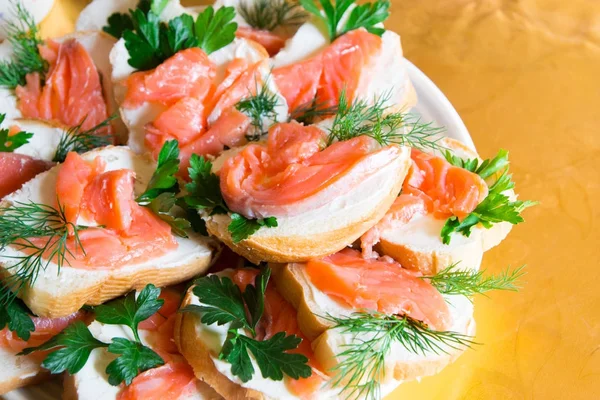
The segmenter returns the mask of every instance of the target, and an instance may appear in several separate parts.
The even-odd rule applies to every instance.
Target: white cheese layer
[[[323,22],[314,18],[300,26],[294,36],[287,40],[284,46],[277,55],[274,56],[271,61],[273,69],[293,64],[310,58],[322,51],[329,43],[327,35],[327,30]]]
[[[233,382],[245,388],[256,390],[263,393],[268,399],[279,400],[297,399],[299,398],[290,392],[284,380],[279,381],[263,378],[259,368],[254,357],[250,354],[251,361],[255,371],[253,378],[249,381],[244,383],[236,376],[231,373],[231,364],[219,359],[218,356],[226,339],[230,323],[219,326],[217,324],[207,325],[201,323],[199,316],[193,316],[197,319],[195,324],[197,338],[203,342],[205,346],[209,349],[211,358],[218,371]],[[316,399],[333,399],[337,398],[337,391],[333,391],[329,388],[325,387],[313,396]],[[192,294],[191,304],[198,305],[203,305],[196,296]],[[231,272],[226,270],[216,275],[222,276]]]
[[[18,119],[13,122],[23,131],[33,133],[33,136],[28,143],[16,149],[14,153],[27,155],[36,159],[48,161],[52,161],[62,137],[64,136],[67,129],[39,120]],[[8,128],[5,124],[3,127]]]

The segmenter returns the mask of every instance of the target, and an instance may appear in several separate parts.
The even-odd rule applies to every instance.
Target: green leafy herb
[[[96,320],[102,323],[114,325],[124,325],[130,327],[134,334],[136,341],[141,342],[138,332],[138,324],[156,313],[164,304],[164,300],[158,298],[160,294],[160,289],[149,283],[140,293],[136,300],[135,292],[131,292],[123,298],[120,298],[94,308],[96,316]]]
[[[44,76],[48,68],[48,64],[41,56],[38,49],[38,45],[43,44],[33,17],[21,2],[16,2],[13,7],[14,18],[7,20],[5,28],[8,40],[12,47],[13,54],[10,61],[0,61],[0,87],[13,89],[20,85],[26,85],[26,74],[37,72]]]
[[[192,182],[186,185],[188,194],[185,198],[186,203],[192,208],[210,210],[212,214],[221,214],[230,212],[221,194],[219,177],[215,174],[211,172],[212,164],[203,157],[193,154],[190,159],[190,163],[189,174]],[[249,219],[237,213],[231,213],[231,220],[228,229],[232,236],[232,240],[237,243],[245,239],[262,227],[277,227],[277,219],[274,217],[269,217],[262,219]]]
[[[256,1],[241,1],[238,7],[238,12],[247,23],[255,29],[272,31],[279,27],[296,27],[306,21],[308,15],[297,1],[281,0],[258,0]]]
[[[29,340],[31,333],[35,331],[35,326],[31,318],[31,315],[28,309],[20,299],[14,299],[3,307],[0,307],[0,330],[8,325],[8,329],[16,334],[20,338],[24,340]]]
[[[307,365],[308,359],[300,354],[287,353],[291,350],[296,349],[302,340],[294,335],[286,336],[285,332],[279,332],[267,340],[260,341],[255,339],[256,335],[256,327],[263,314],[264,308],[264,297],[271,272],[269,268],[264,268],[256,278],[254,285],[247,285],[243,293],[228,277],[220,277],[216,275],[207,276],[196,280],[193,292],[199,299],[201,306],[193,305],[187,307],[182,311],[199,313],[203,324],[210,325],[215,324],[220,325],[231,323],[228,334],[219,357],[232,365],[231,372],[245,382],[249,381],[255,373],[250,357],[252,353],[264,379],[282,380],[284,374],[296,379],[311,376],[311,368]],[[250,332],[252,337],[248,336],[240,329]]]
[[[413,353],[425,355],[429,352],[437,354],[447,353],[453,349],[460,349],[475,344],[470,337],[459,333],[448,331],[435,331],[424,323],[406,316],[391,316],[375,312],[353,313],[350,317],[338,318],[330,315],[323,317],[334,325],[333,329],[339,330],[341,334],[348,334],[358,336],[351,343],[344,345],[342,350],[336,357],[341,360],[331,371],[336,373],[329,384],[334,387],[342,386],[344,398],[350,398],[377,399],[381,398],[380,381],[384,379],[385,369],[385,359],[389,354],[394,343],[400,343],[404,348]]]
[[[331,42],[338,37],[352,30],[363,28],[372,33],[380,36],[384,33],[385,29],[375,26],[386,20],[389,15],[390,2],[387,0],[378,0],[372,3],[366,3],[362,5],[356,5],[351,11],[346,23],[342,26],[339,25],[344,15],[355,2],[352,0],[339,0],[334,3],[329,0],[319,0],[322,10],[317,5],[314,0],[300,0],[300,3],[306,10],[325,22]]]
[[[233,242],[237,243],[247,238],[263,227],[278,227],[277,219],[274,217],[270,217],[262,219],[249,219],[237,213],[231,213],[231,222],[228,227],[229,232],[231,233]]]
[[[124,30],[122,35],[125,40],[125,44],[130,56],[128,61],[130,65],[139,70],[148,70],[156,67],[179,51],[197,46],[209,54],[225,46],[233,41],[238,25],[232,21],[235,15],[234,7],[221,7],[216,12],[212,6],[208,6],[197,18],[195,22],[190,15],[184,14],[174,18],[166,24],[160,22],[159,17],[151,10],[146,13],[140,9],[130,10],[133,28]]]
[[[45,343],[39,346],[24,349],[20,354],[26,355],[36,351],[53,350],[46,357],[41,365],[53,374],[58,374],[66,371],[70,374],[74,374],[80,371],[86,363],[92,350],[103,347],[107,347],[108,345],[94,338],[85,324],[80,321],[76,321]]]
[[[165,301],[158,298],[161,290],[149,283],[136,297],[134,291],[124,297],[96,307],[94,309],[97,321],[108,325],[124,325],[132,329],[135,341],[118,337],[112,338],[111,343],[105,343],[94,338],[83,322],[78,321],[70,325],[56,336],[40,346],[23,350],[22,354],[29,354],[35,351],[44,350],[52,350],[43,361],[42,366],[48,369],[51,373],[56,374],[66,371],[73,375],[81,370],[88,360],[91,352],[96,348],[106,348],[108,352],[119,356],[107,365],[106,371],[111,385],[117,386],[124,382],[127,386],[140,373],[164,364],[163,359],[156,353],[141,342],[138,330],[138,324],[158,312]]]
[[[16,202],[9,206],[0,207],[0,249],[3,250],[9,246],[18,251],[27,251],[14,256],[4,255],[9,260],[4,267],[9,273],[3,280],[3,286],[0,290],[0,306],[5,306],[11,302],[23,287],[34,284],[40,271],[45,270],[50,263],[55,263],[60,271],[63,265],[69,264],[68,257],[78,251],[85,252],[79,240],[78,231],[87,227],[76,225],[67,221],[64,210],[59,203],[58,208],[33,202],[26,203]],[[73,245],[70,249],[67,245],[69,237],[73,238]]]
[[[174,234],[181,237],[188,237],[188,236],[185,230],[191,228],[191,223],[186,218],[173,216],[173,211],[177,204],[177,200],[174,193],[165,192],[160,194],[156,198],[152,200],[148,207],[151,210],[162,220],[166,222],[171,226],[172,232]]]
[[[316,120],[335,115],[338,111],[338,106],[328,106],[324,103],[319,103],[315,100],[305,104],[300,105],[290,112],[289,121],[296,121],[308,125],[313,124]]]
[[[109,16],[108,21],[108,25],[104,26],[102,30],[118,39],[122,37],[125,30],[134,30],[134,23],[131,15],[133,11],[131,10],[127,13],[114,13]],[[145,0],[140,0],[136,8],[146,14],[151,10],[156,16],[160,15],[168,3],[169,0]]]
[[[157,161],[157,166],[151,178],[145,191],[135,200],[141,205],[148,205],[151,201],[155,199],[162,193],[178,193],[178,182],[175,176],[179,169],[180,164],[178,142],[177,140],[171,140],[164,143],[159,154]]]
[[[131,384],[132,380],[140,373],[164,364],[163,360],[156,352],[140,343],[123,338],[115,337],[112,342],[108,347],[109,352],[120,356],[108,364],[106,369],[109,384],[116,386],[123,382],[127,385]]]
[[[343,141],[364,135],[371,137],[382,145],[398,144],[417,148],[423,150],[430,149],[439,151],[443,148],[438,142],[442,139],[441,133],[444,129],[435,127],[430,123],[425,123],[409,114],[395,112],[385,113],[390,107],[385,105],[390,97],[390,93],[374,98],[372,106],[362,99],[349,104],[344,91],[340,94],[338,110],[329,133],[329,145],[336,141]]]
[[[512,271],[507,269],[498,275],[484,276],[485,271],[465,270],[456,269],[457,265],[453,264],[432,276],[423,276],[422,279],[427,279],[440,293],[448,295],[456,295],[471,296],[475,294],[484,294],[489,291],[496,290],[501,290],[518,291],[519,287],[514,283],[524,275],[524,266],[517,268]]]
[[[244,98],[236,104],[236,108],[250,118],[252,127],[251,133],[246,135],[247,140],[252,141],[258,141],[262,136],[266,134],[269,127],[265,127],[265,119],[273,123],[277,123],[277,115],[275,108],[279,103],[276,95],[268,92],[268,77],[266,82],[259,88],[256,81],[256,95]]]
[[[449,218],[442,229],[441,236],[444,244],[449,244],[451,240],[451,234],[457,232],[469,237],[474,226],[480,224],[487,229],[491,228],[495,223],[506,222],[517,224],[524,221],[520,214],[526,208],[538,203],[530,201],[511,200],[504,192],[515,187],[512,177],[508,172],[509,166],[508,153],[505,149],[500,151],[492,160],[486,160],[479,164],[478,160],[463,160],[447,152],[445,155],[447,160],[454,165],[460,166],[478,174],[484,179],[489,179],[497,175],[497,179],[489,187],[488,195],[474,210],[461,221],[455,216]]]
[[[30,133],[22,131],[12,135],[10,135],[9,129],[0,129],[0,152],[12,152],[18,148],[28,143],[29,143],[29,139],[33,138],[33,133]],[[7,114],[0,114],[0,126],[4,121]]]
[[[78,125],[71,128],[64,133],[60,140],[53,158],[53,162],[64,162],[68,153],[72,151],[79,153],[84,153],[95,148],[107,146],[113,143],[113,137],[101,131],[110,126],[111,121],[118,117],[116,113],[88,130],[82,130],[82,126],[85,121],[85,119]]]

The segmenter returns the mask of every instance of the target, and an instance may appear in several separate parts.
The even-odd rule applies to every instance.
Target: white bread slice
[[[298,215],[277,218],[279,226],[272,228],[262,228],[248,238],[237,243],[233,242],[228,227],[231,220],[230,216],[224,214],[205,217],[208,232],[216,237],[236,252],[254,263],[264,261],[277,263],[294,262],[301,262],[335,253],[349,245],[380,220],[393,202],[399,192],[410,163],[410,152],[408,148],[395,146],[396,155],[393,160],[374,172],[369,171],[369,162],[360,162],[329,186],[316,194],[313,198],[328,199],[321,206]]]
[[[176,238],[179,245],[177,250],[155,259],[115,269],[106,269],[100,268],[87,270],[63,266],[59,273],[57,265],[52,263],[45,269],[40,272],[34,286],[22,289],[20,295],[32,312],[40,316],[55,318],[69,315],[78,310],[85,304],[97,305],[135,289],[140,289],[150,282],[160,287],[181,282],[206,271],[210,264],[215,244],[205,237],[191,233],[189,238]],[[137,155],[127,148],[110,146],[102,149],[96,149],[81,156],[89,161],[101,155],[107,163],[107,171],[124,168],[131,169],[136,173],[135,193],[140,194],[146,187],[155,167],[153,162],[146,157]],[[60,165],[37,176],[26,184],[18,191],[4,198],[5,205],[19,201],[23,202],[32,201],[38,203],[54,205],[56,178]],[[6,268],[15,263],[10,257],[22,254],[12,248],[8,247],[0,252],[0,266]],[[3,269],[1,273],[12,274],[10,270]]]
[[[30,14],[37,25],[50,13],[54,4],[54,0],[19,0],[20,3],[29,14]],[[15,21],[15,2],[7,0],[0,2],[0,41],[6,39],[7,35],[6,28],[8,27],[8,23]]]
[[[376,250],[381,253],[392,257],[406,268],[418,269],[427,274],[435,273],[455,263],[460,262],[458,268],[478,269],[484,252],[498,244],[506,237],[512,228],[512,224],[505,222],[495,224],[491,229],[486,229],[482,226],[474,227],[469,237],[457,233],[453,234],[450,244],[443,244],[440,234],[445,223],[445,219],[438,219],[430,215],[422,215],[414,218],[407,224],[382,232],[379,244],[376,246]],[[445,138],[440,143],[458,156],[467,159],[479,158],[476,152],[455,139]],[[506,194],[514,199],[514,193],[511,189]]]
[[[0,347],[0,396],[15,389],[40,382],[48,378],[49,373],[40,367],[40,362],[36,361],[30,356],[18,356],[10,350]]]
[[[305,273],[304,264],[291,263],[286,265],[273,266],[273,274],[278,291],[297,309],[297,316],[300,329],[312,342],[316,357],[326,371],[331,369],[341,361],[336,355],[344,351],[344,345],[366,337],[354,337],[349,334],[343,334],[337,329],[331,329],[332,323],[316,315],[324,316],[329,314],[335,317],[349,317],[355,310],[339,303],[311,284],[310,278]],[[439,354],[428,352],[425,356],[412,353],[396,342],[386,358],[384,387],[391,390],[402,381],[410,380],[436,373],[460,355],[463,351],[446,348],[448,354],[443,353]],[[463,296],[444,296],[448,303],[448,308],[451,314],[453,323],[448,330],[459,333],[472,336],[475,331],[475,324],[473,316],[473,305],[469,299]]]
[[[147,153],[144,142],[145,134],[145,125],[155,120],[159,114],[166,110],[166,106],[156,103],[147,102],[134,109],[120,107],[120,116],[129,130],[129,137],[128,146],[137,153]],[[224,75],[226,65],[235,58],[244,58],[253,64],[269,57],[266,50],[256,42],[246,39],[236,38],[232,43],[210,54],[209,57],[217,66],[216,82]],[[113,70],[112,79],[115,86],[115,96],[119,104],[123,102],[126,92],[124,81],[136,70],[128,64],[129,54],[125,46],[125,41],[121,38],[110,52],[110,60]],[[279,97],[278,90],[273,89],[273,93],[277,93]]]
[[[114,13],[128,13],[129,9],[135,9],[140,0],[93,0],[80,13],[75,25],[75,31],[84,31],[88,30],[95,31],[101,31],[103,27],[107,25],[109,17]],[[179,15],[186,13],[194,16],[198,14],[196,8],[186,8],[181,5],[179,0],[169,0],[163,11],[159,16],[160,21],[167,21]]]
[[[16,149],[14,153],[26,155],[39,160],[52,161],[61,139],[65,134],[65,132],[68,128],[55,122],[32,119],[17,119],[13,121],[22,131],[28,132],[34,134],[28,143]],[[2,126],[8,128],[7,124]]]
[[[103,88],[103,95],[107,105],[107,111],[109,116],[117,112],[118,108],[116,101],[113,94],[113,84],[111,78],[112,72],[112,68],[108,58],[111,50],[117,41],[114,38],[103,32],[77,32],[51,40],[61,43],[70,39],[76,39],[86,50],[90,55],[100,75]],[[14,91],[4,88],[0,88],[0,105],[2,112],[7,114],[5,123],[9,124],[12,120],[23,117],[17,105],[17,99]],[[118,118],[112,121],[111,124],[115,132],[118,143],[125,143],[127,136],[127,131],[125,126],[121,120]],[[7,41],[0,44],[0,60],[8,60],[12,55],[12,46]]]
[[[83,368],[77,373],[73,375],[65,374],[63,400],[109,400],[116,399],[121,390],[121,386],[114,386],[109,384],[107,375],[105,371],[107,366],[116,357],[103,348],[97,348],[92,351],[88,360]],[[130,328],[120,325],[106,325],[94,320],[89,326],[89,330],[95,338],[106,343],[110,342],[114,337],[120,337],[135,340]],[[209,386],[198,379],[195,391],[183,394],[175,400],[216,400],[222,398]],[[147,341],[150,332],[143,330],[139,330],[140,338],[145,345],[149,345]]]
[[[175,341],[181,353],[192,367],[197,378],[207,383],[215,390],[226,399],[236,400],[251,399],[261,400],[272,399],[297,399],[298,397],[291,393],[283,381],[275,381],[263,378],[254,360],[251,356],[254,368],[256,372],[251,381],[244,383],[231,373],[231,365],[219,359],[218,356],[225,340],[230,323],[219,326],[215,324],[209,326],[201,323],[198,314],[186,312],[178,314],[175,326]],[[199,298],[192,293],[193,286],[188,291],[180,307],[184,307],[191,304],[200,305]],[[314,399],[330,399],[337,398],[336,392],[324,387],[320,392],[315,395]],[[215,275],[226,276],[230,275],[232,270],[225,270]]]

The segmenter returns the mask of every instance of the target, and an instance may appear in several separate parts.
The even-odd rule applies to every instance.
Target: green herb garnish
[[[317,5],[314,0],[300,0],[300,4],[309,12],[325,22],[328,30],[330,41],[334,41],[338,37],[350,31],[361,28],[364,28],[371,33],[381,36],[385,31],[383,28],[375,26],[386,20],[390,15],[389,10],[390,4],[389,0],[378,0],[372,3],[367,3],[360,5],[356,5],[351,11],[346,23],[342,26],[339,25],[344,15],[355,2],[354,0],[339,0],[334,3],[330,0],[319,0],[322,10]]]
[[[71,374],[75,374],[84,367],[89,358],[91,351],[97,348],[106,348],[108,352],[119,356],[107,365],[106,371],[110,385],[117,386],[123,382],[127,385],[139,374],[147,370],[164,364],[163,359],[155,352],[141,342],[138,330],[139,323],[145,320],[157,312],[165,301],[159,298],[160,290],[150,283],[141,291],[136,300],[134,291],[124,297],[96,307],[94,309],[97,321],[109,325],[124,325],[131,329],[135,338],[134,341],[118,337],[113,338],[111,343],[105,343],[94,338],[85,324],[80,321],[75,322],[49,341],[37,347],[24,349],[21,354],[29,354],[35,351],[46,350],[51,350],[41,365],[53,374],[58,374],[66,371]]]
[[[35,331],[35,326],[31,318],[31,315],[28,309],[22,301],[22,300],[16,298],[11,301],[0,308],[0,330],[8,326],[8,329],[16,334],[20,338],[25,341],[29,340],[31,333]]]
[[[385,359],[389,354],[394,343],[398,343],[412,353],[425,355],[429,352],[437,354],[447,353],[454,349],[462,349],[475,344],[470,336],[450,331],[435,331],[422,322],[406,316],[391,316],[375,312],[358,312],[348,317],[338,318],[330,315],[323,317],[335,326],[329,329],[339,330],[341,334],[362,335],[366,338],[355,338],[352,343],[343,345],[343,350],[336,356],[341,360],[332,370],[335,374],[330,383],[332,387],[342,387],[342,393],[345,398],[381,399],[380,382],[385,376]]]
[[[15,134],[11,135],[9,133],[9,129],[2,128],[0,131],[0,152],[12,152],[25,144],[29,143],[29,139],[33,138],[33,133],[21,131]],[[0,114],[0,126],[4,121],[7,114]]]
[[[211,172],[212,164],[203,157],[193,154],[190,159],[190,164],[189,173],[191,181],[186,187],[188,194],[185,198],[186,203],[191,207],[200,210],[206,210],[213,214],[221,214],[230,213],[231,221],[227,229],[231,233],[233,242],[237,243],[247,238],[262,227],[277,227],[277,220],[274,216],[262,219],[249,219],[238,213],[231,213],[221,194],[219,177],[215,174]]]
[[[249,284],[243,292],[227,277],[221,277],[213,275],[197,279],[193,291],[203,305],[190,305],[183,309],[184,312],[194,312],[200,314],[202,323],[207,325],[218,324],[216,325],[231,324],[227,336],[218,358],[230,362],[232,374],[240,378],[244,382],[251,380],[255,372],[250,355],[255,359],[263,378],[279,381],[286,375],[294,379],[305,378],[311,375],[311,368],[307,364],[308,360],[304,355],[287,352],[297,348],[302,339],[294,335],[288,335],[284,332],[278,332],[269,339],[260,341],[255,339],[256,335],[256,327],[262,316],[264,308],[264,296],[271,272],[269,268],[264,268],[256,278],[254,285]]]
[[[14,3],[14,10],[15,18],[7,20],[5,28],[7,35],[7,39],[11,45],[13,53],[10,61],[0,61],[0,87],[13,89],[20,85],[26,85],[26,74],[37,72],[44,76],[49,66],[47,62],[40,55],[38,48],[43,42],[40,36],[32,15],[24,7],[20,2]]]
[[[114,13],[109,16],[107,26],[104,26],[102,30],[118,39],[120,39],[125,31],[134,29],[134,23],[131,15],[133,10],[130,10],[129,13]],[[169,0],[140,0],[136,8],[146,14],[151,10],[155,15],[159,16],[166,6]]]
[[[68,129],[62,136],[57,147],[53,160],[60,163],[64,162],[69,152],[84,153],[95,148],[107,146],[112,144],[112,136],[99,132],[110,125],[111,121],[117,118],[116,114],[109,117],[95,126],[87,130],[82,130],[82,126],[86,118],[78,125]]]
[[[272,31],[279,27],[297,27],[307,20],[308,15],[297,1],[281,0],[266,0],[246,1],[242,0],[238,7],[238,12],[250,26],[256,29]]]
[[[275,109],[279,102],[276,95],[268,91],[268,79],[261,87],[256,82],[256,94],[242,99],[235,106],[237,110],[248,116],[251,120],[252,131],[246,135],[247,140],[252,141],[258,141],[263,135],[267,134],[269,126],[265,126],[265,119],[273,123],[277,123],[277,114]]]

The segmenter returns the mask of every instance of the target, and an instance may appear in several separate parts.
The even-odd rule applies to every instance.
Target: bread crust
[[[195,327],[198,317],[191,313],[178,313],[176,319],[174,333],[174,340],[180,352],[192,367],[197,378],[210,386],[218,393],[226,399],[231,400],[242,400],[246,399],[261,400],[266,400],[266,396],[262,393],[252,389],[248,389],[230,380],[224,375],[217,370],[211,358],[210,352],[201,340],[197,337]],[[180,307],[184,307],[191,304],[192,291],[193,287],[190,287]]]
[[[153,283],[157,287],[172,285],[189,279],[206,271],[210,265],[213,253],[209,253],[209,255],[197,258],[186,264],[172,268],[161,268],[157,265],[129,272],[121,275],[118,269],[107,275],[90,286],[79,288],[69,292],[65,292],[57,296],[35,286],[28,286],[21,290],[18,296],[23,300],[33,313],[39,316],[51,318],[57,318],[71,315],[85,305],[95,306],[127,293],[132,290],[140,290],[149,283]],[[3,269],[0,274],[6,276],[7,272]],[[0,267],[5,267],[1,262]]]
[[[13,390],[23,387],[43,382],[50,377],[50,372],[41,371],[35,375],[24,378],[18,377],[14,377],[8,380],[2,381],[0,383],[0,395],[3,395]]]
[[[47,379],[50,375],[49,371],[41,368],[40,362],[30,356],[18,356],[15,354],[10,354],[9,350],[3,349],[0,359],[2,362],[2,367],[0,370],[0,396],[11,391],[25,386],[42,382]],[[11,375],[9,378],[5,375]]]

